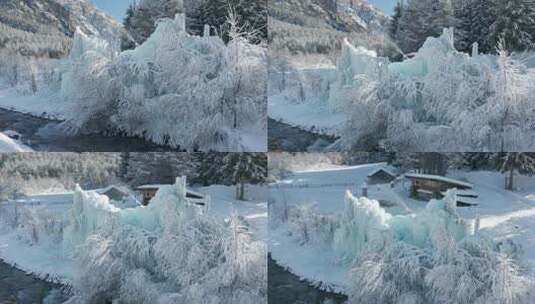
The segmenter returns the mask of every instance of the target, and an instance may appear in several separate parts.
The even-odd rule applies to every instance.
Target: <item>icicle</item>
[[[210,195],[206,195],[205,200],[205,212],[208,213],[210,211],[211,207],[211,197]]]
[[[176,184],[177,194],[178,196],[185,199],[186,197],[186,176],[181,176],[183,177],[178,177],[177,176],[175,186]]]
[[[179,30],[179,31],[184,32],[186,31],[186,18],[185,14],[177,14],[175,17],[175,21]]]
[[[210,26],[207,24],[205,24],[204,27],[204,32],[203,37],[209,37],[210,35]]]
[[[478,48],[478,43],[476,42],[474,42],[472,46],[472,57],[475,57],[479,55]]]
[[[447,44],[448,47],[453,50],[455,49],[454,44],[454,29],[452,28],[444,28],[443,31],[443,36],[445,37]]]

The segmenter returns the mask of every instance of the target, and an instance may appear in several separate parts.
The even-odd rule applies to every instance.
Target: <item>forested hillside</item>
[[[376,49],[382,54],[393,55],[396,51],[388,48],[394,48],[384,41],[384,34],[389,22],[389,17],[363,0],[340,1],[332,0],[277,0],[269,2],[269,34],[270,50],[275,54],[302,55],[312,54],[333,55],[340,51],[342,39],[346,37],[352,41],[372,49]]]

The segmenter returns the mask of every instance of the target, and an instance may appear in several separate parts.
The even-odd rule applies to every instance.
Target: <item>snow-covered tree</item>
[[[90,189],[107,186],[116,181],[119,174],[119,154],[115,153],[41,153],[8,153],[0,154],[0,177],[2,176],[8,181],[12,176],[14,184],[18,184],[15,190],[19,192],[30,193],[38,193],[45,190],[52,189],[63,190],[73,189],[75,184],[79,184]],[[11,192],[6,194],[11,197]]]
[[[497,153],[480,153],[470,152],[468,153],[464,153],[462,154],[464,161],[463,163],[471,170],[492,169],[496,169],[496,163]]]
[[[65,124],[66,128],[74,133],[81,132],[89,132],[108,129],[111,123],[109,120],[110,114],[110,101],[114,99],[114,87],[115,83],[111,81],[113,53],[108,42],[96,36],[88,36],[78,29],[75,34],[72,48],[68,59],[63,64],[62,70],[61,97],[69,103],[71,116]]]
[[[513,182],[515,171],[521,174],[527,174],[531,175],[535,174],[535,156],[533,153],[521,152],[508,152],[502,154],[498,160],[498,169],[503,173],[508,173],[505,179],[505,189],[510,190],[514,190],[514,182]]]
[[[243,200],[245,199],[245,183],[256,183],[263,182],[267,176],[267,156],[263,153],[227,153],[223,159],[221,166],[221,171],[230,176],[233,184],[236,185],[236,199]]]
[[[404,6],[403,1],[398,1],[395,6],[394,9],[394,13],[390,21],[389,28],[389,34],[392,39],[396,39],[398,33],[399,27],[399,22],[401,17],[403,13]]]
[[[195,155],[191,153],[153,152],[152,153],[146,152],[142,153],[130,152],[126,161],[127,170],[126,171],[125,179],[131,186],[138,186],[144,184],[170,184],[174,182],[177,177],[186,176],[189,182],[195,180],[197,176],[197,168],[198,164]]]
[[[535,3],[530,0],[510,0],[506,1],[496,0],[491,1],[492,8],[492,12],[495,17],[494,21],[491,25],[491,40],[493,45],[497,45],[502,40],[506,49],[512,51],[520,51],[532,48],[534,39],[533,35],[533,25],[535,22]]]
[[[397,41],[403,51],[407,53],[415,51],[420,48],[427,37],[434,37],[439,36],[444,28],[448,28],[454,24],[453,8],[450,0],[408,0],[404,7],[402,16],[399,20],[398,27]]]
[[[72,297],[67,303],[88,303],[117,302],[146,304],[155,302],[162,303],[235,303],[239,304],[267,302],[267,245],[256,238],[243,218],[233,215],[227,220],[204,213],[186,198],[185,180],[179,178],[176,184],[162,187],[147,207],[120,209],[111,204],[108,198],[93,191],[83,191],[80,187],[76,187],[73,201],[67,213],[41,206],[12,204],[0,208],[0,226],[18,236],[18,241],[25,242],[34,251],[43,250],[56,253],[64,261],[73,263],[70,281]]]
[[[200,163],[198,171],[199,172],[198,181],[205,186],[208,186],[214,184],[230,184],[231,182],[230,178],[221,172],[221,165],[226,154],[217,152],[205,152],[207,153],[198,154],[198,159]]]
[[[494,19],[491,2],[486,0],[458,0],[454,2],[455,16],[457,20],[456,27],[456,45],[460,50],[469,51],[473,43],[477,43],[480,51],[483,53],[489,53],[494,52],[496,46],[491,37],[491,26]]]
[[[154,33],[143,43],[133,50],[124,51],[117,56],[101,38],[77,32],[72,52],[64,63],[61,87],[62,98],[72,106],[66,114],[67,122],[63,125],[74,132],[110,132],[142,137],[156,143],[190,151],[240,151],[261,149],[250,145],[259,145],[242,136],[244,132],[260,137],[267,127],[266,114],[267,55],[265,45],[252,45],[245,39],[249,33],[232,26],[232,40],[225,44],[222,39],[216,36],[199,37],[190,35],[186,32],[184,15],[178,14],[175,19],[160,19]]]
[[[125,19],[124,19],[123,23],[126,29],[134,39],[137,44],[143,43],[155,30],[157,21],[162,18],[174,18],[176,14],[184,13],[184,6],[182,0],[142,0],[138,3],[132,3],[127,10]]]
[[[223,38],[227,41],[231,39],[229,35],[230,28],[227,25],[228,14],[229,8],[232,8],[239,17],[237,20],[238,26],[246,29],[250,32],[256,33],[248,37],[249,41],[256,43],[267,40],[267,2],[262,0],[204,0],[200,6],[197,18],[199,19],[198,24],[207,24],[217,30]],[[201,29],[196,30],[200,33]]]
[[[401,62],[389,63],[366,50],[351,46],[346,40],[337,67],[337,79],[330,87],[329,103],[335,112],[342,112],[349,117],[344,128],[340,132],[341,138],[339,143],[344,149],[359,148],[366,150],[377,149],[415,151],[472,151],[476,150],[499,151],[527,150],[529,145],[525,138],[533,135],[533,113],[535,106],[530,96],[535,90],[531,80],[535,73],[529,64],[529,59],[519,55],[510,55],[503,47],[499,47],[499,55],[482,55],[477,52],[472,56],[457,51],[454,46],[455,42],[453,29],[445,29],[441,37],[429,37],[413,58]]]
[[[307,206],[293,207],[286,222],[290,236],[300,245],[321,245],[320,250],[333,250],[337,258],[331,262],[350,268],[347,284],[348,302],[355,303],[528,303],[534,299],[529,289],[535,282],[529,270],[523,267],[516,254],[492,240],[492,236],[484,233],[474,233],[473,223],[459,216],[456,204],[456,190],[449,190],[443,200],[431,200],[424,210],[408,215],[391,215],[375,200],[354,197],[350,192],[346,193],[346,206],[343,213],[326,216]]]

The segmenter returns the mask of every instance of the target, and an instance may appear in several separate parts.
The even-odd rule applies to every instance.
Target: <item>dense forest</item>
[[[250,183],[255,184],[264,182],[267,174],[267,159],[264,153],[167,153],[163,152],[153,153],[129,153],[12,153],[0,154],[0,198],[16,197],[21,194],[29,194],[45,191],[59,191],[72,190],[77,183],[84,189],[93,189],[107,186],[111,184],[126,185],[130,187],[134,187],[144,184],[173,184],[178,176],[186,176],[189,184],[193,185],[206,186],[215,184],[230,185],[239,185],[243,183]]]

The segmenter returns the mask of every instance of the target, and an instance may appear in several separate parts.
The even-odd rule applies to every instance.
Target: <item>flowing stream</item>
[[[36,278],[7,264],[0,260],[0,303],[5,304],[34,304],[38,303],[49,304],[57,304],[62,303],[68,299],[67,295],[62,294],[60,285],[50,283]]]
[[[50,120],[0,108],[0,131],[11,130],[18,132],[22,135],[22,142],[29,146],[36,151],[61,152],[149,152],[153,152],[176,151],[170,147],[157,145],[136,137],[111,136],[107,136],[99,134],[82,134],[70,136],[65,134],[60,127],[61,121]]]
[[[269,256],[268,261],[268,304],[341,304],[347,301],[347,297],[345,295],[324,291],[312,286],[307,282],[302,280],[279,265]]]
[[[270,118],[268,118],[268,125],[269,151],[307,152],[320,152],[328,146],[336,141],[335,137],[313,133]]]

